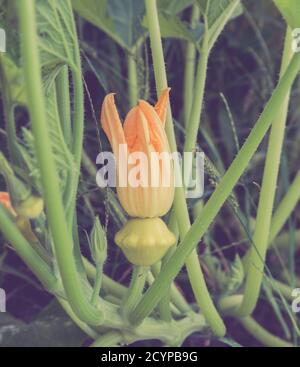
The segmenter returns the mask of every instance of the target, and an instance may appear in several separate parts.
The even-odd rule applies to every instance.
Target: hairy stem
[[[96,269],[95,280],[93,291],[91,299],[91,303],[94,305],[96,305],[97,299],[98,299],[102,283],[103,273],[103,263],[100,263],[96,265]]]
[[[56,81],[56,91],[58,107],[61,125],[65,140],[69,147],[71,136],[71,120],[70,101],[69,82],[68,69],[68,65],[63,66],[58,75]]]
[[[83,321],[92,324],[100,324],[103,319],[103,313],[90,304],[82,287],[80,277],[78,273],[73,255],[73,243],[71,234],[66,221],[59,185],[59,179],[57,173],[49,136],[42,81],[41,76],[41,70],[38,49],[38,43],[36,30],[35,7],[35,2],[32,0],[19,0],[18,5],[23,62],[23,66],[25,78],[25,85],[28,98],[33,134],[35,139],[35,145],[37,157],[41,178],[48,221],[52,233],[56,256],[65,291],[71,306],[75,314]]]
[[[128,85],[129,99],[130,107],[133,107],[137,104],[139,96],[138,89],[137,67],[136,58],[136,54],[133,55],[128,53],[127,57],[128,69]]]
[[[191,110],[186,130],[186,135],[184,147],[184,152],[191,152],[195,149],[199,128],[201,117],[205,88],[207,67],[209,55],[208,44],[208,35],[207,22],[205,19],[205,27],[206,29],[203,38],[199,62],[198,62],[196,78],[195,85],[195,89],[193,90],[194,98],[192,99],[192,103]]]
[[[122,311],[123,316],[127,319],[142,296],[143,291],[148,271],[149,271],[148,267],[138,266],[134,265],[133,268],[132,277],[129,289],[127,295],[126,295]]]
[[[194,83],[195,75],[195,66],[197,51],[195,44],[192,42],[188,41],[186,46],[185,57],[185,61],[184,84],[184,93],[183,97],[184,101],[184,120],[185,126],[187,126],[191,110],[193,98]],[[199,6],[195,3],[192,8],[192,11],[190,24],[192,28],[193,28],[199,19],[200,15],[200,10]]]

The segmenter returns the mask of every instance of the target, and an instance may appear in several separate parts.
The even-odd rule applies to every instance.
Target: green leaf
[[[202,14],[206,15],[208,20],[208,25],[210,29],[212,27],[214,23],[218,22],[218,19],[232,6],[238,1],[235,0],[198,0],[198,3]],[[241,14],[242,12],[242,7],[239,1],[238,2],[238,10],[235,11],[235,13],[234,17]]]
[[[194,43],[198,43],[201,38],[203,34],[203,24],[200,22],[198,22],[197,26],[192,29],[190,26],[190,24],[181,20],[179,13],[194,3],[194,0],[157,0],[160,28],[162,37],[166,38],[170,38],[183,39]]]
[[[159,12],[159,19],[162,37],[167,38],[172,38],[188,40],[188,41],[196,43],[201,39],[203,32],[203,24],[199,23],[195,29],[191,29],[188,23],[181,21],[179,17],[175,15],[169,15],[163,12]]]
[[[107,11],[108,15],[112,21],[115,32],[129,48],[132,48],[140,38],[146,32],[142,26],[142,21],[145,11],[144,2],[139,0],[109,0],[107,6]]]
[[[66,144],[61,128],[57,106],[56,101],[56,95],[54,86],[53,84],[46,95],[47,115],[48,120],[49,132],[51,138],[51,142],[57,168],[59,173],[61,188],[62,192],[65,188],[66,178],[67,173],[75,169],[73,158]],[[42,195],[40,179],[40,174],[36,158],[34,140],[33,136],[30,130],[26,128],[22,128],[22,133],[24,144],[20,145],[20,151],[27,171],[32,184],[36,191]]]
[[[300,1],[298,0],[274,0],[274,2],[277,7],[286,21],[292,28],[296,28],[300,27]]]
[[[72,8],[69,0],[64,1],[48,0],[50,1],[36,0],[37,22],[39,40],[40,56],[44,79],[46,85],[52,82],[57,74],[61,66],[65,65],[69,65],[73,70],[77,68],[76,57],[74,43],[77,42],[75,26],[73,16]]]
[[[49,88],[60,69],[62,65],[66,64],[76,69],[76,58],[74,48],[74,42],[76,42],[76,34],[72,8],[69,0],[64,1],[48,0],[50,1],[36,0],[37,21],[40,53],[44,83],[47,90]],[[1,54],[1,61],[2,77],[5,87],[10,89],[11,102],[24,105],[26,104],[26,97],[24,91],[23,76],[19,63],[19,43],[13,32],[8,32],[8,37],[7,41],[11,46],[6,54]],[[9,30],[17,21],[15,17],[16,10],[14,9],[13,2],[9,2],[5,0],[4,5],[5,12],[2,16],[2,21],[0,24]]]
[[[184,10],[188,7],[192,5],[196,1],[194,0],[158,0],[157,2],[158,8],[162,10],[167,14],[175,15]]]
[[[145,11],[144,6],[144,2],[139,0],[89,0],[82,1],[80,0],[72,0],[72,5],[75,11],[82,17],[103,31],[123,48],[127,49],[128,51],[132,50],[140,39],[145,35],[145,31],[142,25],[142,21]]]
[[[239,256],[237,254],[235,258],[235,259],[231,266],[231,270],[227,285],[227,294],[231,294],[238,290],[238,288],[242,285],[244,278],[245,274],[244,273],[244,267],[242,262]]]
[[[212,28],[215,24],[220,22],[220,18],[222,18],[229,8],[233,7],[235,3],[239,3],[235,6],[240,5],[239,1],[233,0],[198,0],[199,2],[201,11],[207,16],[208,24],[209,28]]]
[[[227,23],[230,19],[234,18],[242,13],[242,9],[241,5],[240,0],[198,0],[199,5],[202,13],[207,19],[208,28],[209,32],[209,47],[211,48],[224,28]]]

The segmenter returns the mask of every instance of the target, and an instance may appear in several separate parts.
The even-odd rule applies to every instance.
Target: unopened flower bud
[[[98,217],[96,217],[94,223],[90,236],[90,248],[92,257],[96,265],[97,264],[102,263],[102,264],[106,261],[107,255],[107,243],[106,234],[102,226],[101,225]]]

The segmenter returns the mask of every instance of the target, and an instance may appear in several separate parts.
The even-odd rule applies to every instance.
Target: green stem
[[[115,281],[109,277],[107,275],[103,274],[102,284],[104,291],[108,294],[110,294],[118,298],[122,298],[125,296],[128,289],[124,286]],[[83,264],[86,272],[88,276],[91,280],[95,280],[96,276],[96,269],[84,256],[83,259]]]
[[[274,279],[273,278],[271,283],[272,287],[272,291],[278,294],[283,296],[288,302],[292,302],[294,299],[294,297],[292,297],[292,291],[293,289],[287,285],[286,284]]]
[[[76,195],[78,187],[78,183],[80,175],[81,161],[83,141],[83,136],[84,102],[84,95],[83,91],[82,78],[80,66],[80,57],[78,56],[79,69],[73,70],[72,73],[74,88],[74,103],[75,107],[74,114],[74,122],[73,145],[73,152],[75,165],[74,170],[68,179],[67,186],[69,186],[69,190],[67,196],[66,202],[67,212],[67,220],[70,228],[72,228],[72,224],[74,215],[74,211],[76,208]]]
[[[56,98],[59,117],[61,127],[66,144],[70,148],[72,130],[71,127],[71,111],[70,100],[68,66],[64,65],[60,71],[56,79]],[[71,203],[70,202],[72,197],[71,192],[76,189],[73,184],[74,176],[74,167],[72,167],[66,179],[65,190],[64,189],[63,201],[65,205],[67,216],[70,217],[70,212],[72,208],[70,207]],[[71,218],[69,221],[71,222]],[[71,223],[70,226],[71,229]]]
[[[62,306],[73,321],[88,335],[93,338],[97,338],[97,333],[92,330],[89,326],[81,321],[74,313],[68,302],[60,296],[64,296],[64,291],[60,280],[55,277],[50,267],[36,252],[19,231],[5,209],[0,204],[0,230],[6,239],[13,247],[17,253],[42,283],[47,291],[55,295]]]
[[[170,281],[174,279],[181,269],[185,261],[195,248],[215,218],[249,163],[254,154],[270,126],[278,114],[280,107],[299,71],[300,67],[300,53],[296,53],[288,67],[286,72],[279,82],[264,110],[240,151],[223,177],[220,181],[216,189],[210,198],[186,235],[179,245],[170,259],[161,271],[158,277],[147,291],[135,310],[135,314],[132,321],[138,324],[150,313],[160,300],[161,296],[167,288]]]
[[[57,299],[60,304],[65,311],[77,326],[92,339],[97,339],[98,337],[98,333],[86,324],[79,319],[73,311],[68,302],[62,298],[57,297]]]
[[[69,84],[68,65],[64,65],[60,71],[56,79],[56,90],[58,107],[61,125],[65,140],[69,147],[71,136],[71,123],[70,100]]]
[[[79,45],[76,37],[74,37],[73,45],[75,53],[75,67],[73,64],[71,69],[74,93],[74,110],[73,133],[72,139],[73,139],[72,151],[74,156],[74,160],[75,164],[74,171],[68,178],[67,184],[70,188],[66,199],[67,215],[67,221],[70,229],[72,228],[72,224],[74,217],[74,212],[76,209],[76,198],[80,174],[82,154],[84,130],[84,96],[83,83],[81,69],[81,61]],[[75,22],[72,20],[72,26],[74,34],[76,35],[76,29]]]
[[[300,199],[300,192],[299,188],[300,184],[300,172],[299,172],[289,188],[289,190],[281,201],[276,210],[271,222],[269,238],[268,242],[268,246],[273,246],[283,247],[285,243],[288,243],[289,235],[284,234],[275,241],[276,238],[286,222],[295,208],[297,204]],[[251,248],[245,254],[243,258],[243,262],[245,269],[248,269],[251,255]],[[297,230],[296,233],[296,243],[298,243],[300,236]]]
[[[248,271],[243,301],[241,306],[237,312],[239,316],[244,317],[250,315],[253,311],[257,302],[263,277],[265,258],[268,244],[272,215],[275,196],[279,169],[286,122],[287,119],[290,89],[283,100],[277,117],[272,125],[269,142],[261,189],[257,213],[255,229],[253,237],[253,245],[251,248]],[[281,78],[286,70],[293,55],[291,44],[292,42],[291,30],[288,27],[286,35],[280,75]]]
[[[17,228],[15,224],[10,217],[6,209],[0,204],[0,230],[9,243],[11,243],[19,255],[27,265],[31,268],[34,273],[42,282],[46,289],[50,292],[54,293],[58,292],[60,288],[60,284],[58,280],[52,273],[50,268],[36,252],[31,246],[29,242],[22,235]]]
[[[191,308],[182,294],[178,289],[175,283],[173,282],[172,281],[171,288],[171,300],[174,305],[182,314],[186,314],[190,312]],[[159,267],[155,264],[152,268],[153,274],[154,276],[151,282],[151,284],[152,284],[154,280],[158,275],[160,271],[161,267],[157,268]],[[164,294],[163,298],[166,295]]]
[[[128,85],[129,99],[130,107],[134,107],[137,104],[139,96],[138,95],[138,88],[137,67],[136,58],[137,52],[133,55],[128,53],[127,57],[128,69]]]
[[[171,285],[170,285],[165,293],[161,299],[161,300],[159,303],[160,318],[165,321],[168,322],[172,320],[171,301]],[[167,260],[171,254],[171,250],[170,249],[167,255],[166,254],[160,265],[164,266],[163,265]],[[161,266],[159,266],[159,270],[158,273],[159,273]]]
[[[300,189],[299,191],[300,183],[300,170],[292,183],[288,191],[280,203],[272,219],[272,221],[269,239],[269,243],[273,243],[274,239],[275,239],[287,220],[290,216],[292,212],[295,208],[297,204],[300,199]]]
[[[207,67],[209,55],[208,44],[208,35],[207,22],[205,19],[205,27],[206,29],[204,34],[203,39],[200,56],[197,68],[196,80],[195,84],[195,88],[193,92],[194,96],[192,104],[191,110],[186,130],[186,137],[184,147],[184,152],[191,152],[195,149],[199,128],[203,103],[204,94],[205,90],[206,78]]]
[[[166,294],[161,300],[159,304],[160,316],[161,319],[167,322],[170,322],[172,319],[172,314],[170,305],[171,299],[170,289],[169,288]]]
[[[225,335],[225,326],[214,305],[209,294],[199,262],[197,252],[193,249],[185,260],[189,278],[195,297],[200,308],[212,329],[215,334],[221,336]],[[157,93],[158,96],[168,85],[161,38],[156,1],[152,0],[145,0],[147,19],[148,23],[153,62]],[[174,206],[178,224],[181,240],[190,228],[190,222],[188,210],[185,198],[184,188],[180,187],[176,187],[175,193]],[[166,130],[172,153],[177,151],[175,134],[173,124],[172,116],[170,107],[169,106],[167,117]],[[156,295],[155,306],[166,290],[159,287],[155,289],[156,280],[151,287]],[[140,323],[146,315],[148,311],[138,314],[133,314],[132,319],[133,323]],[[170,278],[165,282],[165,286],[174,279]],[[161,278],[161,274],[164,273],[164,267],[158,278]],[[140,303],[145,304],[144,299]]]
[[[161,300],[159,304],[160,314],[162,320],[169,321],[172,319],[172,310],[171,308],[174,304],[182,314],[186,314],[191,311],[191,307],[187,302],[176,286],[175,282],[172,282],[168,290],[164,295]],[[178,240],[179,232],[175,212],[176,211],[172,210],[169,218],[168,225],[171,231],[176,237],[176,243],[167,253],[164,257],[161,262],[157,263],[152,266],[152,270],[156,278],[159,273],[161,269],[173,253],[175,251]]]
[[[48,132],[47,121],[41,75],[41,70],[39,57],[35,13],[35,2],[32,0],[19,0],[18,5],[22,52],[24,66],[25,84],[27,93],[33,133],[35,140],[35,145],[39,169],[40,169],[44,198],[49,224],[53,238],[57,260],[63,283],[69,302],[75,314],[84,322],[96,325],[101,323],[103,319],[103,315],[101,311],[92,306],[87,300],[85,292],[82,287],[81,280],[77,270],[73,255],[73,241],[66,220],[62,203],[59,185],[59,181]]]
[[[287,249],[289,244],[290,233],[288,232],[283,232],[282,234],[277,237],[275,237],[271,244],[273,248],[274,247],[279,249]],[[299,248],[300,244],[300,229],[299,229],[295,231],[295,240],[296,248]]]
[[[193,94],[195,74],[195,64],[197,52],[196,45],[192,42],[187,42],[185,54],[185,61],[184,84],[184,93],[183,97],[184,101],[184,120],[185,126],[187,126],[189,119],[193,98]],[[192,11],[190,24],[192,28],[195,26],[199,19],[200,14],[200,10],[199,6],[195,3],[192,8]]]
[[[261,326],[250,316],[243,318],[238,317],[234,314],[234,310],[237,309],[242,302],[243,296],[241,295],[235,295],[233,296],[229,296],[221,299],[219,303],[219,307],[224,314],[234,317],[238,320],[251,335],[263,344],[269,347],[293,347],[293,345],[275,336],[269,332]]]
[[[96,265],[96,270],[95,281],[92,295],[91,300],[91,304],[96,305],[99,295],[102,283],[103,273],[103,265],[104,264],[100,263]]]
[[[275,336],[271,333],[269,332],[256,322],[252,317],[248,316],[249,317],[239,318],[238,320],[248,332],[264,345],[268,347],[294,347],[293,344],[287,342]]]
[[[134,309],[134,308],[139,301],[142,296],[143,291],[145,284],[146,279],[149,269],[148,267],[138,266],[134,265],[133,268],[132,277],[129,289],[127,294],[125,300],[122,310],[122,314],[123,314],[125,318],[128,318]]]
[[[75,160],[77,166],[78,172],[78,176],[80,169],[82,152],[83,140],[84,122],[83,124],[84,118],[84,98],[83,85],[81,71],[81,65],[79,51],[78,52],[78,57],[77,66],[76,70],[72,70],[72,75],[74,82],[74,103],[75,107],[74,112],[74,124],[73,149]]]
[[[189,335],[196,331],[201,331],[207,327],[203,316],[190,313],[189,316],[179,321],[168,323],[149,318],[145,319],[143,324],[132,333],[128,330],[129,335],[127,338],[127,327],[122,320],[119,314],[119,308],[105,301],[104,303],[106,319],[104,325],[106,327],[118,328],[127,341],[129,336],[131,341],[137,340],[156,339],[160,340],[165,343],[170,344],[181,342]],[[60,280],[57,279],[50,268],[35,252],[17,229],[6,209],[0,205],[0,230],[19,255],[38,277],[48,291],[56,295],[58,300],[74,322],[92,338],[96,337],[95,332],[86,324],[81,321],[65,299],[65,294]],[[103,276],[103,283],[110,291],[113,290],[120,295],[124,294],[125,287],[115,282],[106,276]],[[96,272],[92,265],[89,267],[91,275]]]

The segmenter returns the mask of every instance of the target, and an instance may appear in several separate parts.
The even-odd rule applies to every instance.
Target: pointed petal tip
[[[171,88],[168,87],[164,89],[160,95],[157,102],[155,106],[155,109],[160,118],[161,122],[164,127],[165,123],[167,115],[167,109],[169,102],[169,96]]]
[[[115,93],[110,93],[105,96],[102,105],[100,119],[101,124],[103,129],[107,136],[114,151],[117,152],[117,144],[121,144],[125,142],[123,130],[121,122],[115,102]]]

